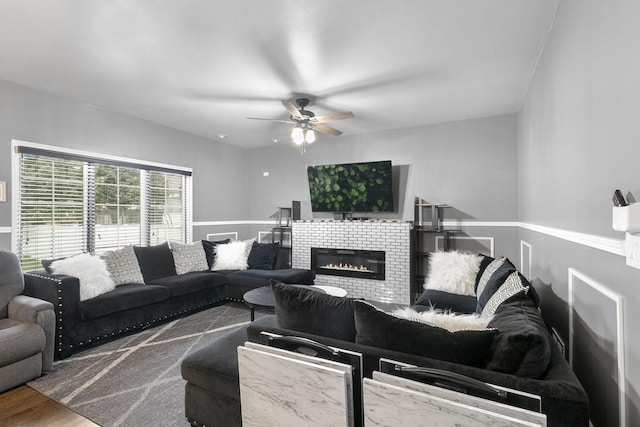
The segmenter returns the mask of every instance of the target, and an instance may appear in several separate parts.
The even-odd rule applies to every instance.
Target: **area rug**
[[[232,328],[248,323],[250,316],[248,308],[242,304],[231,303],[216,307],[125,337],[77,354],[67,359],[55,362],[53,371],[42,377],[27,384],[28,385],[104,427],[147,426],[188,426],[184,413],[184,382],[180,373],[180,361],[190,353],[206,345]]]

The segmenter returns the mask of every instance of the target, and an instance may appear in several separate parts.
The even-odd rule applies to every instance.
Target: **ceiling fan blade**
[[[296,123],[295,121],[289,120],[276,119],[260,118],[250,117],[246,117],[247,119],[254,120],[259,120],[275,122],[284,123]]]
[[[290,114],[291,116],[299,119],[303,119],[303,117],[300,113],[299,111],[294,104],[288,101],[281,100],[283,101],[281,101],[283,105],[287,110]]]
[[[321,124],[314,124],[312,127],[314,130],[329,134],[334,136],[338,136],[342,134],[343,132],[329,126]]]
[[[335,113],[325,115],[317,116],[316,116],[314,121],[318,123],[322,123],[353,118],[354,116],[355,115],[351,112],[339,112]]]

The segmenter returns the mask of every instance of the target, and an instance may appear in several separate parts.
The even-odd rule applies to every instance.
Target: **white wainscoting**
[[[532,246],[528,243],[522,240],[520,242],[520,271],[527,279],[531,280],[532,274]]]
[[[232,240],[237,240],[238,238],[238,232],[234,231],[229,231],[231,232],[226,232],[210,233],[206,235],[206,239],[212,241],[223,240],[227,238],[229,238]]]
[[[617,376],[617,381],[619,405],[619,413],[620,427],[626,427],[626,385],[624,332],[623,301],[622,296],[575,269],[569,267],[568,272],[568,290],[569,334],[569,363],[573,370],[574,366],[574,349],[575,345],[574,338],[575,316],[580,316],[580,308],[576,303],[579,298],[580,290],[586,286],[597,292],[607,299],[611,300],[615,307],[615,313],[611,313],[615,318],[616,328],[615,337],[615,341]],[[598,304],[604,314],[604,302]],[[588,316],[592,313],[583,313]]]

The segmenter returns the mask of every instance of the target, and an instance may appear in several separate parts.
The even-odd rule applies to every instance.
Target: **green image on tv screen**
[[[307,172],[309,183],[311,206],[313,212],[394,212],[391,160],[377,162],[307,166]]]

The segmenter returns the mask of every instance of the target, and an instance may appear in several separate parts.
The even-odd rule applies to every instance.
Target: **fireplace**
[[[311,247],[311,268],[318,274],[359,278],[363,278],[377,280],[385,280],[385,251],[322,248],[317,248]]]

